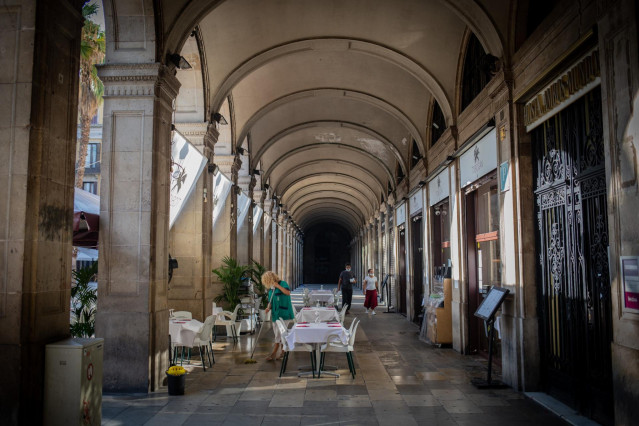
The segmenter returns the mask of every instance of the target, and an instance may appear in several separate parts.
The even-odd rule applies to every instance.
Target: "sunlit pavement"
[[[485,377],[486,363],[481,357],[463,356],[450,349],[436,348],[419,340],[418,327],[410,323],[401,315],[386,312],[386,305],[379,306],[377,315],[369,318],[363,307],[363,296],[360,289],[354,289],[353,307],[346,319],[347,327],[355,316],[362,321],[357,332],[354,358],[357,372],[355,380],[349,373],[346,358],[343,354],[327,354],[327,362],[337,366],[341,377],[297,378],[298,367],[309,363],[305,353],[291,353],[285,375],[278,378],[281,362],[264,360],[272,348],[273,333],[269,323],[263,330],[255,351],[256,364],[246,364],[257,335],[243,334],[236,345],[221,336],[214,345],[216,364],[204,372],[197,357],[187,366],[186,395],[169,397],[166,387],[147,395],[103,395],[103,425],[348,425],[494,425],[565,425],[561,419],[512,389],[496,390],[478,390],[468,382],[474,377]],[[292,299],[297,306],[302,305],[302,289],[296,289]],[[336,286],[325,285],[326,290]]]

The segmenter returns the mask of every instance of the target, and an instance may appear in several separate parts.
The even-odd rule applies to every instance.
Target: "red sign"
[[[622,280],[624,292],[624,298],[625,308],[639,311],[639,257],[622,256],[621,259]]]

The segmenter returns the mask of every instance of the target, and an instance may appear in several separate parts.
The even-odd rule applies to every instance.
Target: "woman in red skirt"
[[[374,275],[373,269],[368,269],[368,275],[364,278],[363,287],[363,293],[365,297],[364,307],[366,308],[369,315],[376,315],[374,310],[377,306],[378,282],[377,278]]]

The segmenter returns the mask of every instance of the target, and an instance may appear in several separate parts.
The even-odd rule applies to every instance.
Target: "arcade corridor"
[[[435,418],[449,424],[500,423],[508,419],[549,425],[557,420],[521,397],[521,392],[542,394],[603,425],[631,425],[639,418],[639,245],[639,9],[635,0],[92,0],[103,16],[104,61],[84,72],[84,0],[9,0],[0,2],[0,176],[0,365],[6,366],[0,391],[0,418],[11,424],[41,424],[44,418],[46,346],[69,337],[76,231],[92,231],[98,266],[94,335],[104,340],[102,383],[111,425],[128,412],[162,423],[164,412],[185,408],[180,420],[210,409],[233,424],[236,411],[246,410],[255,422],[275,422],[288,415],[293,423],[346,421],[355,414],[387,424],[389,412],[409,422]],[[335,284],[346,261],[360,282],[371,267],[396,313],[365,317],[355,359],[361,373],[355,381],[273,379],[274,364],[240,365],[247,348],[218,345],[220,362],[210,371],[189,376],[191,395],[179,403],[164,397],[172,311],[186,311],[203,324],[219,308],[235,313],[246,278],[217,273],[229,262],[272,270],[295,291],[305,284]],[[96,192],[92,228],[74,204],[76,177],[83,174],[80,123],[94,123],[90,162],[100,181],[79,183]],[[495,364],[509,390],[480,396],[465,384],[489,352],[485,320],[496,329]],[[77,112],[85,100],[78,91],[89,74],[103,99],[94,118]],[[414,331],[428,321],[427,304],[431,303],[431,340],[444,351],[418,341]],[[492,293],[504,295],[488,319],[475,314]],[[333,410],[315,418],[299,416],[317,413],[316,399],[326,400]],[[268,339],[259,342],[262,357]]]

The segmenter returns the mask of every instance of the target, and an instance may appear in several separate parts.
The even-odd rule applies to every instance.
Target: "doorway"
[[[419,212],[411,218],[411,232],[412,270],[411,270],[413,286],[413,316],[412,321],[421,326],[423,314],[422,311],[423,307],[422,305],[424,292],[423,289],[423,257],[422,214]]]
[[[405,225],[398,226],[398,302],[397,307],[398,313],[405,315],[407,310],[406,307],[406,238]]]
[[[603,424],[613,424],[611,349],[612,330],[608,249],[607,192],[600,88],[596,88],[536,128],[531,133],[537,224],[536,231],[538,303],[542,383],[545,391]]]
[[[468,277],[468,295],[469,349],[470,353],[478,353],[487,357],[489,348],[484,321],[474,315],[477,309],[493,286],[501,286],[501,258],[499,238],[499,197],[495,172],[491,173],[468,187],[465,195],[466,217],[466,234]],[[501,339],[496,334],[493,347],[493,359],[498,365],[501,361]]]

